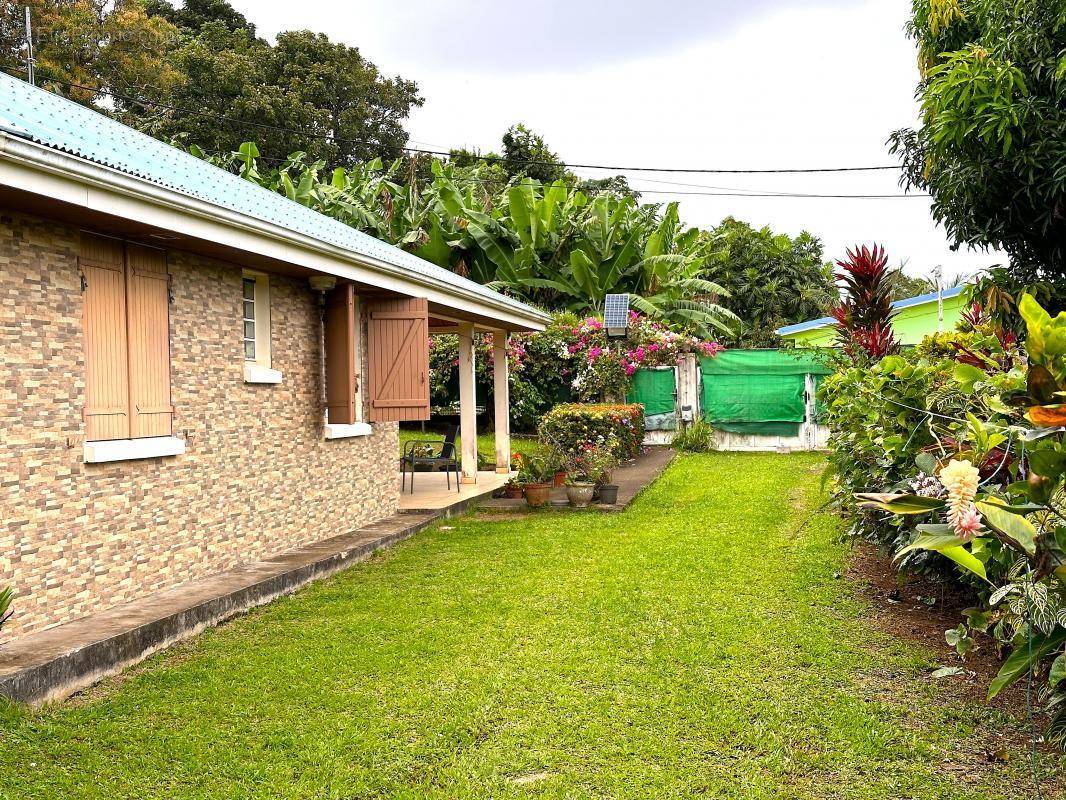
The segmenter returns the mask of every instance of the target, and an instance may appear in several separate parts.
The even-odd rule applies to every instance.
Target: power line
[[[901,169],[900,165],[844,167],[746,169],[679,168],[669,167],[624,166],[528,159],[517,159],[516,163],[532,166],[591,169],[619,172],[643,172],[680,174],[804,174],[861,172],[895,170]],[[231,117],[219,114],[215,118],[220,121],[323,140],[338,144],[358,144],[374,146],[382,143],[369,140],[333,136],[323,133]],[[118,100],[189,114],[202,112],[202,109],[194,110],[153,100],[128,96],[103,87],[93,87],[49,77],[44,79],[49,82],[66,87],[105,95]],[[452,156],[452,151],[401,147],[402,152],[448,157]],[[0,68],[23,75],[27,70],[14,65],[5,65]],[[490,161],[490,156],[472,155],[479,160]]]

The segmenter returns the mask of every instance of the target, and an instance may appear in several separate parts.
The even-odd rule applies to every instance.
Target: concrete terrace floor
[[[1014,750],[1005,762],[987,758],[988,738],[1017,743],[1021,722],[949,685],[928,679],[936,654],[878,631],[868,608],[841,574],[846,556],[836,519],[816,512],[822,460],[812,455],[713,454],[681,457],[623,514],[553,513],[489,520],[470,517],[450,520],[362,564],[206,633],[67,703],[37,711],[0,706],[0,798],[745,798],[991,799],[1032,796],[1026,751]],[[1046,755],[1037,768],[1047,775],[1064,766]]]

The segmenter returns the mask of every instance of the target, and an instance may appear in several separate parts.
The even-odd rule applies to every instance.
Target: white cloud
[[[528,4],[492,3],[338,4],[317,0],[294,4],[270,0],[237,5],[268,35],[284,29],[310,28],[357,46],[385,72],[402,74],[419,82],[427,103],[413,114],[408,128],[417,146],[498,148],[500,135],[512,122],[523,121],[542,134],[564,160],[602,164],[722,168],[772,168],[890,164],[884,141],[893,129],[914,124],[916,68],[913,44],[902,33],[908,4],[883,2],[802,4],[764,0],[749,6],[746,22],[731,3],[668,2],[681,13],[675,24],[692,23],[687,35],[663,37],[664,4],[630,3],[611,25],[590,27],[594,15],[574,13],[574,29],[601,31],[584,49],[576,36],[551,33],[570,23],[563,3],[549,3],[553,15],[527,21]],[[950,275],[1005,260],[1001,254],[950,252],[945,235],[931,220],[928,199],[855,200],[706,197],[650,193],[715,191],[650,182],[654,180],[746,189],[829,194],[894,194],[899,192],[894,171],[825,175],[746,176],[630,173],[631,183],[646,190],[645,201],[679,200],[685,221],[709,227],[728,214],[793,234],[805,228],[824,239],[828,257],[842,257],[845,247],[858,242],[883,242],[895,262],[906,260],[911,274],[925,274],[937,263]],[[569,6],[602,10],[602,4],[572,0]],[[718,8],[721,23],[695,9]],[[648,21],[644,39],[633,36],[643,17]],[[513,57],[500,56],[502,41]]]

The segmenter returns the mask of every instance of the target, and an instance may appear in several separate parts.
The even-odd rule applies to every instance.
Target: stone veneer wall
[[[16,588],[15,615],[1,634],[5,641],[268,555],[355,529],[396,511],[397,423],[375,424],[373,436],[324,441],[320,408],[319,323],[315,298],[304,280],[270,276],[272,366],[285,374],[281,385],[252,385],[243,383],[240,267],[177,251],[168,252],[174,300],[170,307],[172,396],[175,407],[174,434],[188,439],[185,456],[95,465],[82,462],[84,369],[82,302],[78,265],[79,233],[76,228],[0,208],[0,585]]]

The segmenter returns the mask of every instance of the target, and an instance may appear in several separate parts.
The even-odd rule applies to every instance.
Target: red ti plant
[[[838,340],[846,353],[853,359],[860,356],[878,360],[900,349],[894,335],[891,322],[895,312],[892,307],[892,291],[896,270],[888,269],[888,256],[883,247],[876,245],[871,249],[864,245],[847,251],[848,260],[836,262],[840,270],[836,275],[844,291],[844,298],[830,312],[838,325]]]

